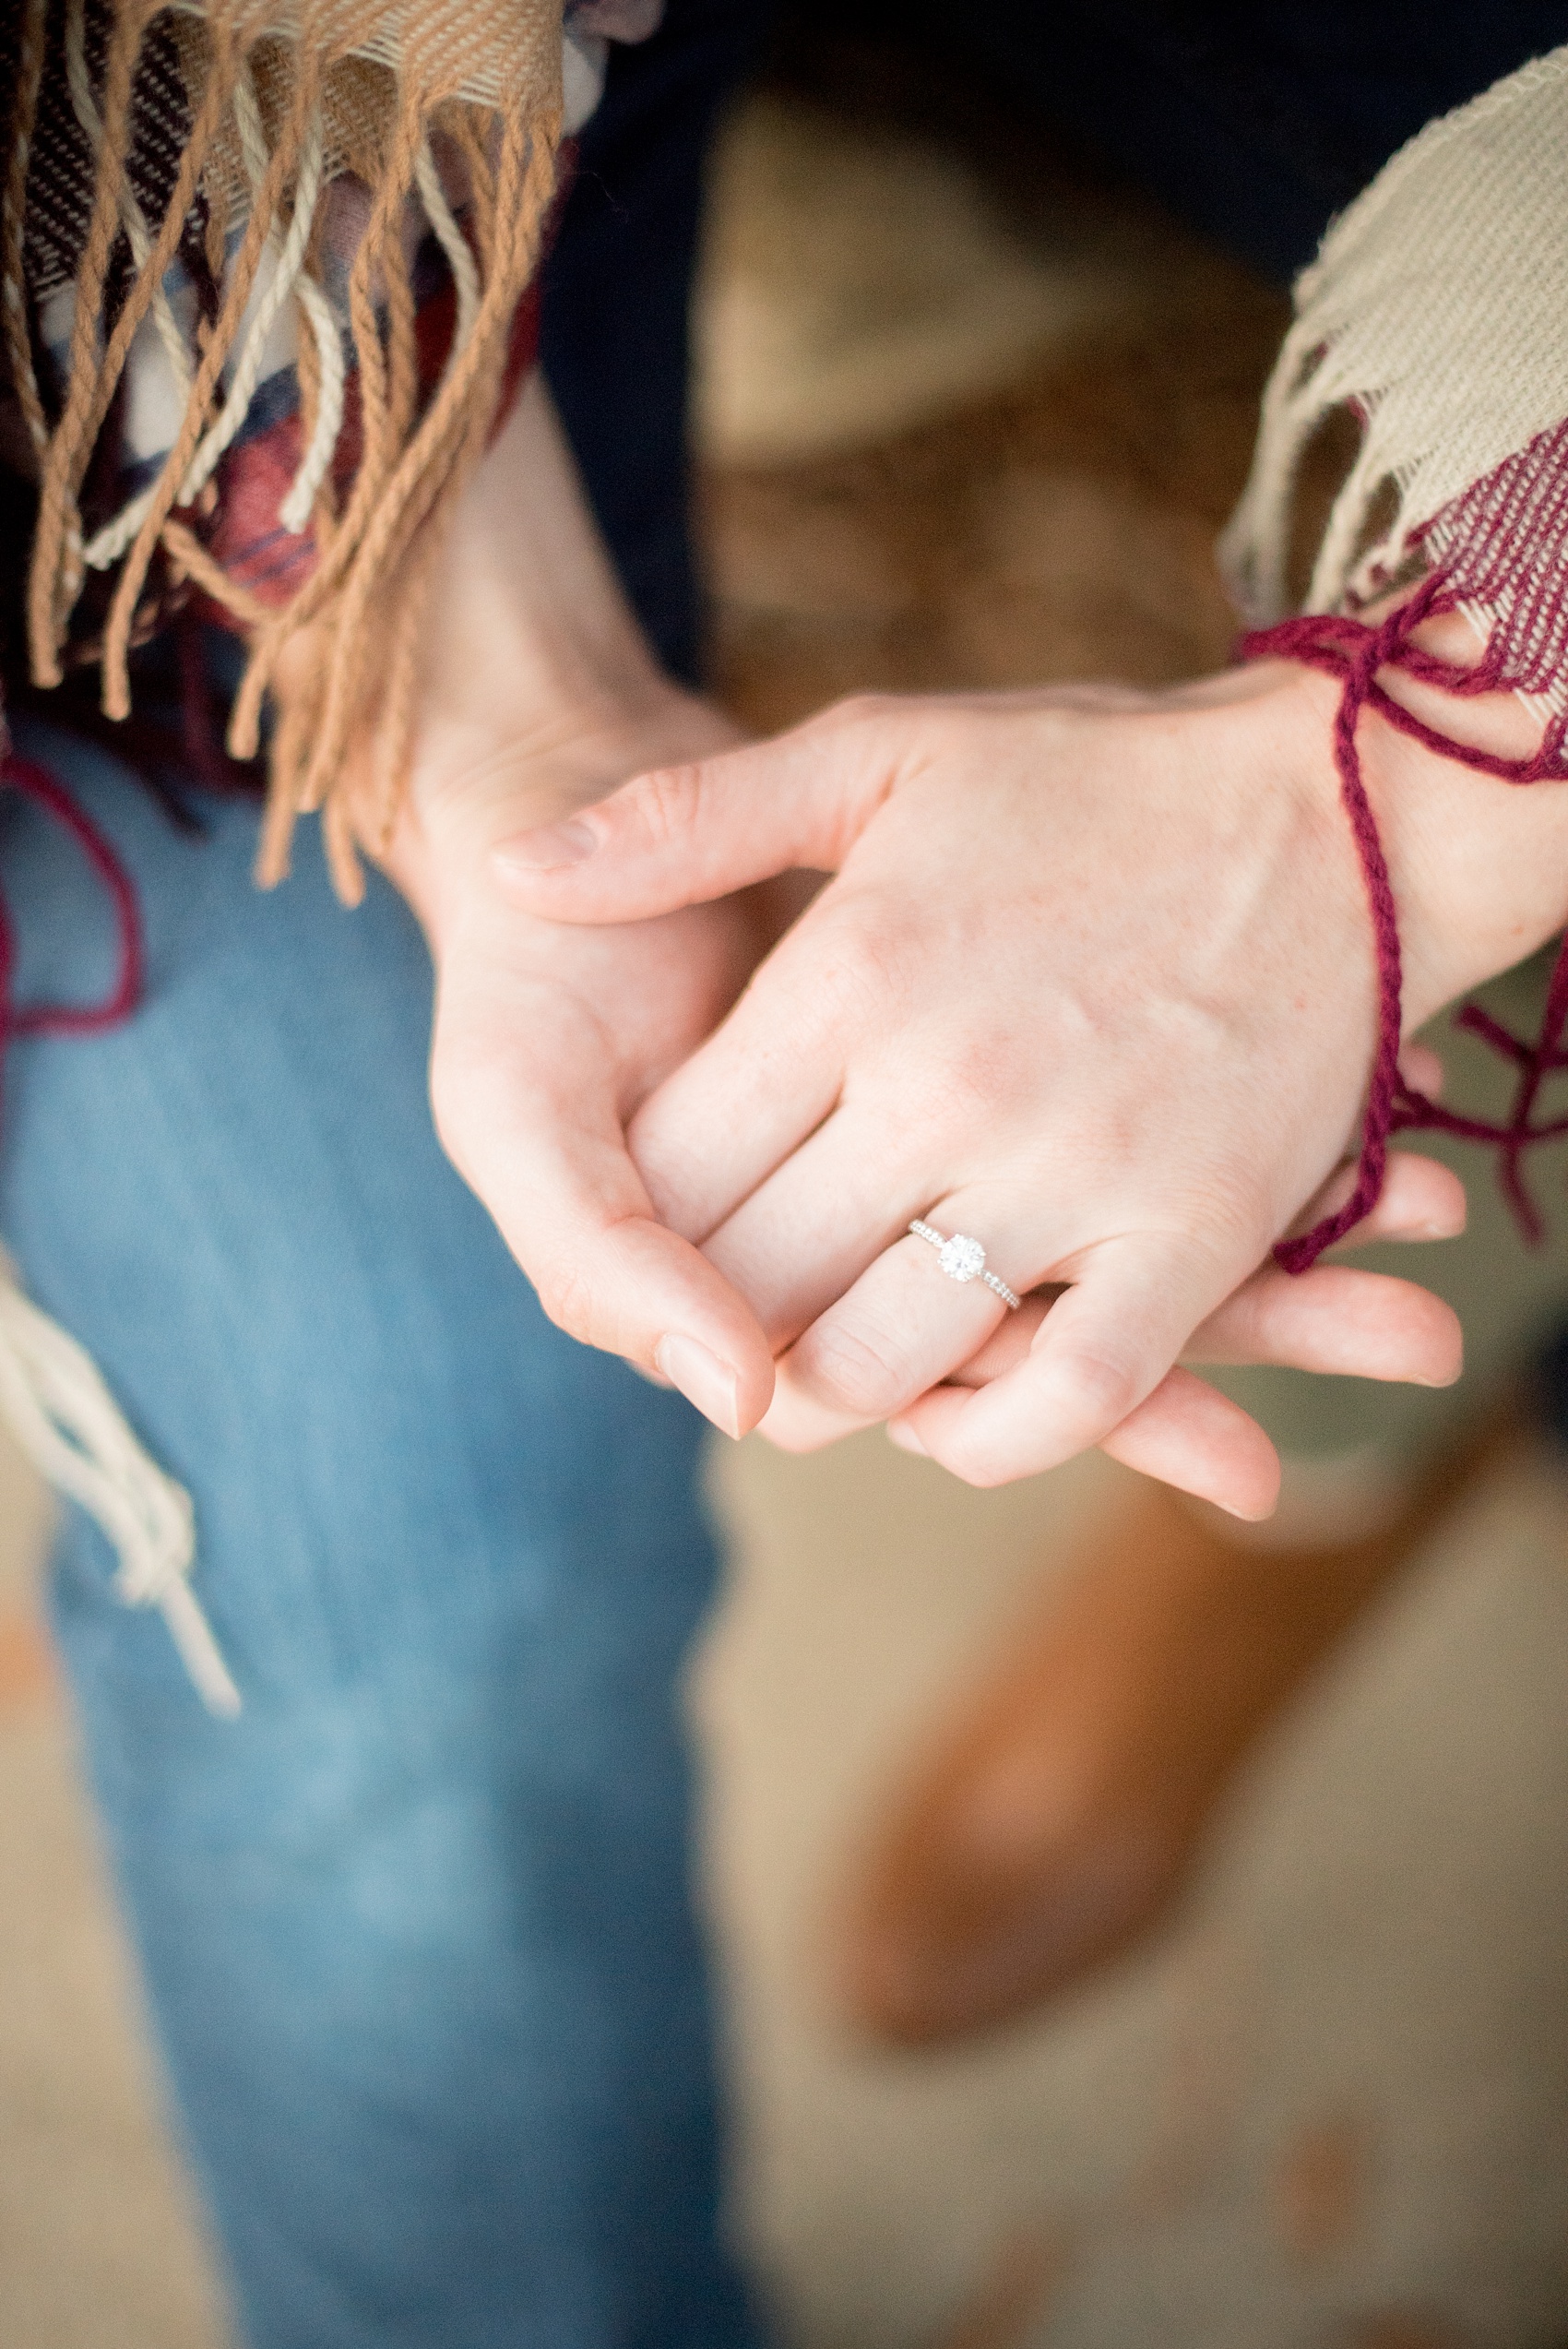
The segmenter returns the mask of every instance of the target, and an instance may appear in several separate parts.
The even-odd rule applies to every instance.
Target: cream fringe
[[[29,590],[30,657],[36,683],[60,683],[72,617],[89,571],[117,571],[101,644],[103,709],[116,719],[130,713],[129,650],[157,620],[159,563],[222,602],[248,636],[251,658],[232,713],[229,748],[240,759],[256,755],[265,698],[283,671],[257,878],[268,886],[285,874],[296,816],[319,808],[333,880],[347,902],[363,894],[357,847],[381,847],[395,819],[410,761],[422,610],[434,534],[487,443],[504,376],[513,317],[534,270],[554,185],[561,117],[561,0],[452,0],[442,9],[362,0],[219,0],[180,6],[192,120],[176,182],[161,220],[146,220],[128,179],[137,60],[164,0],[116,0],[100,92],[85,65],[84,0],[66,0],[67,77],[77,114],[99,158],[58,420],[49,425],[33,372],[22,280],[29,169],[49,0],[26,0],[18,90],[0,233],[6,355],[40,462],[40,503]],[[270,334],[291,304],[297,313],[303,454],[279,513],[286,529],[315,535],[315,568],[291,603],[274,610],[224,576],[196,529],[219,464],[244,423]],[[84,544],[79,501],[99,437],[143,322],[150,316],[184,410],[158,478]],[[371,188],[370,216],[349,273],[349,320],[361,401],[362,457],[339,512],[330,474],[344,411],[346,368],[342,332],[315,270],[322,196],[328,178],[348,167]],[[419,204],[452,270],[457,325],[443,376],[421,414],[406,228],[409,205]],[[223,276],[219,316],[189,344],[163,289],[189,215],[205,191],[213,219],[240,228]],[[435,129],[456,140],[474,190],[468,233],[452,212],[431,149]],[[131,280],[111,332],[103,316],[111,263],[122,236],[131,252]]]
[[[1333,410],[1352,409],[1362,425],[1359,456],[1337,497],[1317,554],[1304,608],[1323,612],[1372,594],[1399,576],[1423,527],[1466,490],[1568,414],[1568,223],[1564,215],[1563,156],[1568,155],[1568,46],[1561,47],[1430,125],[1404,148],[1332,228],[1295,289],[1296,318],[1266,390],[1252,477],[1219,548],[1236,602],[1253,626],[1269,625],[1286,614],[1295,483],[1305,448]]]
[[[242,1699],[188,1580],[195,1558],[194,1515],[189,1495],[154,1463],[134,1437],[95,1366],[80,1346],[22,1295],[7,1266],[0,1269],[0,1414],[44,1480],[89,1513],[119,1555],[116,1593],[126,1605],[159,1608],[200,1699],[213,1714],[231,1719],[242,1710]]]

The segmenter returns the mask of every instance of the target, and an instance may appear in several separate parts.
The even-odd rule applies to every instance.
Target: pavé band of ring
[[[981,1243],[969,1235],[959,1234],[945,1237],[926,1222],[916,1218],[909,1226],[909,1232],[937,1248],[940,1270],[962,1284],[978,1278],[1013,1310],[1020,1309],[1021,1299],[999,1276],[986,1268],[986,1252]]]

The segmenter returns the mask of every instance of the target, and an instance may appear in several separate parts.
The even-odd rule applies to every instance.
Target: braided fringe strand
[[[1396,907],[1378,828],[1363,780],[1357,737],[1367,711],[1445,757],[1519,787],[1568,778],[1568,714],[1554,718],[1532,757],[1511,760],[1437,733],[1384,689],[1379,673],[1396,670],[1457,697],[1473,698],[1506,684],[1495,643],[1477,666],[1464,669],[1421,650],[1416,638],[1421,622],[1459,608],[1460,599],[1436,573],[1375,628],[1350,614],[1304,614],[1243,637],[1237,650],[1243,661],[1283,656],[1336,677],[1341,688],[1332,737],[1343,805],[1357,846],[1369,906],[1378,974],[1378,1035],[1362,1122],[1357,1181],[1347,1203],[1305,1234],[1277,1245],[1274,1255],[1287,1272],[1302,1273],[1360,1222],[1381,1197],[1390,1137],[1403,1130],[1437,1130],[1498,1149],[1503,1190],[1526,1241],[1537,1245],[1543,1232],[1539,1214],[1524,1183],[1520,1160],[1528,1149],[1568,1133],[1568,1116],[1536,1119],[1540,1091],[1548,1078],[1568,1070],[1562,1038],[1568,1020],[1568,939],[1562,946],[1548,993],[1540,1032],[1533,1043],[1513,1035],[1478,1004],[1464,1006],[1455,1021],[1515,1064],[1518,1072],[1514,1102],[1505,1123],[1465,1116],[1430,1099],[1400,1074],[1402,963]]]

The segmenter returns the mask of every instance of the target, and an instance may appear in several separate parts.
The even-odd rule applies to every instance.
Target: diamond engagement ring
[[[911,1222],[908,1230],[936,1248],[941,1270],[961,1284],[978,1279],[1002,1299],[1011,1311],[1019,1309],[1022,1300],[999,1276],[986,1268],[986,1252],[980,1242],[969,1235],[959,1234],[945,1238],[927,1222],[918,1219]]]

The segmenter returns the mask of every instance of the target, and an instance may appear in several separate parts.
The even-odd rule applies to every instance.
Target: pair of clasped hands
[[[1437,1385],[1458,1375],[1461,1337],[1450,1309],[1417,1285],[1327,1261],[1294,1279],[1273,1264],[1273,1242],[1341,1200],[1374,1032],[1375,976],[1362,884],[1331,763],[1332,684],[1288,664],[1266,664],[1162,695],[1102,688],[850,702],[760,745],[659,675],[618,596],[543,396],[531,388],[467,498],[447,560],[413,786],[387,864],[423,920],[438,972],[431,1089],[442,1139],[561,1327],[681,1389],[719,1428],[809,1449],[872,1423],[977,1485],[1039,1473],[1093,1446],[1245,1518],[1268,1514],[1279,1472],[1267,1437],[1187,1365],[1254,1361]],[[1367,750],[1404,920],[1410,1023],[1550,934],[1553,841],[1476,858],[1475,805],[1510,794],[1390,733]],[[1463,1228],[1464,1191],[1437,1163],[1400,1152],[1360,1238],[1435,1238]],[[978,1237],[1023,1306],[946,1277],[912,1218]]]

